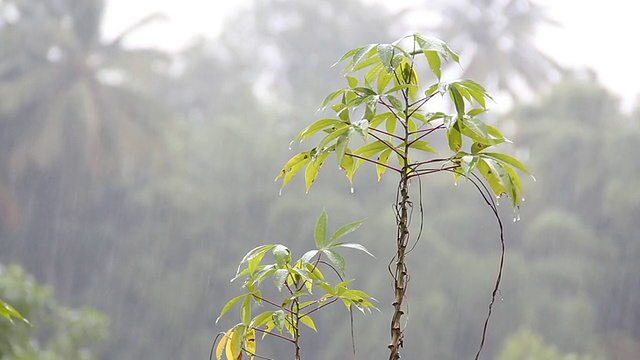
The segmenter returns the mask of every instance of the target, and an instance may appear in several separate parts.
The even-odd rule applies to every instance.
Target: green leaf
[[[251,320],[251,301],[250,303],[251,298],[250,295],[246,294],[245,298],[241,307],[241,320],[244,325],[248,326]]]
[[[284,310],[280,309],[275,311],[274,311],[272,315],[272,320],[275,326],[279,331],[282,334],[286,322],[285,319],[285,314]]]
[[[315,160],[308,164],[307,168],[305,172],[305,179],[306,193],[308,193],[311,186],[315,180],[320,170],[329,154],[329,151],[324,151],[317,156]]]
[[[324,111],[329,102],[333,101],[336,98],[341,95],[345,92],[345,89],[340,89],[331,93],[325,97],[319,107],[319,111]]]
[[[349,76],[346,76],[346,78],[348,82],[350,88],[354,88],[357,87],[358,83],[358,82],[357,78]]]
[[[326,255],[333,265],[337,267],[344,276],[346,269],[346,264],[344,258],[338,253],[334,251],[329,249],[326,249],[321,252]]]
[[[302,168],[311,161],[311,151],[307,151],[298,154],[291,158],[285,165],[282,169],[279,174],[275,179],[276,182],[280,177],[284,176],[283,181],[281,187],[281,191],[295,174]]]
[[[344,156],[350,140],[351,131],[348,131],[342,134],[341,134],[336,143],[335,151],[338,163],[341,163]]]
[[[387,98],[395,110],[401,111],[404,109],[403,106],[402,102],[396,97],[392,95],[388,94],[384,94],[385,98]]]
[[[390,148],[390,145],[380,140],[375,140],[377,141],[362,146],[352,152],[355,154],[365,157],[369,157],[377,153],[386,149]]]
[[[272,252],[276,261],[278,268],[282,268],[286,266],[291,260],[291,251],[286,246],[277,244],[273,249]]]
[[[392,71],[393,67],[392,66],[392,61],[395,51],[394,53],[394,48],[392,45],[388,44],[381,44],[377,46],[377,52],[381,62],[387,69],[388,72]]]
[[[351,128],[350,124],[347,124],[343,123],[340,125],[335,127],[335,128],[336,129],[329,133],[326,137],[322,139],[317,148],[318,150],[322,152],[332,141],[336,139]]]
[[[253,279],[250,285],[258,284],[262,282],[267,276],[269,276],[275,272],[276,268],[276,264],[272,264],[272,265],[265,266],[254,273]]]
[[[258,327],[263,325],[267,323],[271,318],[274,311],[270,310],[268,310],[256,316],[251,322],[250,326],[254,327]]]
[[[306,315],[304,315],[299,318],[300,322],[317,332],[316,326],[310,316]]]
[[[488,130],[485,123],[475,118],[471,118],[466,116],[464,116],[458,120],[462,125],[462,133],[475,141],[480,142],[486,144],[494,144],[488,133]]]
[[[363,245],[356,243],[340,243],[332,246],[331,248],[342,247],[346,248],[350,248],[362,251],[374,258],[376,257],[366,249]]]
[[[457,152],[459,151],[462,145],[462,136],[459,130],[457,125],[453,125],[447,132],[447,138],[449,147],[452,151]]]
[[[389,73],[384,71],[380,71],[378,74],[377,83],[377,92],[380,94],[384,93],[386,88],[391,80],[393,79],[393,72]]]
[[[325,248],[326,244],[327,229],[327,225],[328,217],[325,209],[324,208],[318,219],[316,223],[314,234],[314,238],[317,249],[321,250]]]
[[[274,273],[274,282],[278,290],[278,291],[282,291],[282,288],[289,274],[289,273],[288,269],[284,268],[280,268],[282,269],[277,269]]]
[[[485,153],[483,153],[484,156],[488,156],[505,163],[510,165],[518,169],[531,176],[531,174],[525,166],[524,164],[523,164],[517,159],[509,155],[501,153],[489,152]]]
[[[440,57],[438,53],[434,51],[423,50],[423,52],[425,56],[432,71],[439,81],[441,78],[441,61]]]
[[[367,86],[367,87],[371,88],[370,84],[372,84],[376,78],[378,78],[380,73],[386,73],[386,71],[383,71],[384,67],[382,63],[377,63],[377,64],[371,67],[367,72],[364,77],[364,82]]]
[[[352,156],[345,156],[340,164],[341,168],[345,171],[345,175],[349,181],[352,186],[353,184],[353,175],[356,169],[354,165],[355,162]],[[346,152],[351,153],[350,149],[346,149]]]
[[[309,250],[311,251],[307,251],[301,258],[302,263],[304,264],[309,263],[312,258],[318,253],[318,250]],[[317,247],[317,244],[316,245]]]
[[[375,48],[378,44],[370,44],[364,46],[360,48],[354,53],[352,61],[349,65],[350,65],[352,70],[350,71],[355,71],[357,66],[362,62],[368,58],[369,56],[370,51]]]
[[[425,141],[421,140],[417,140],[410,143],[410,147],[415,149],[433,153],[438,154],[436,150],[428,146],[429,143]]]
[[[326,119],[321,119],[306,127],[293,139],[290,145],[298,139],[300,139],[301,142],[310,136],[316,133],[321,130],[325,129],[330,128],[330,129],[339,125],[344,125],[343,121],[337,119],[325,118]]]
[[[373,96],[378,94],[373,90],[369,88],[365,87],[357,87],[352,90],[360,94],[360,96]]]
[[[220,314],[216,320],[216,324],[217,323],[225,313],[238,302],[249,295],[243,294],[233,298],[225,304]]]
[[[388,159],[391,153],[392,149],[388,149],[386,150],[385,150],[378,156],[377,161],[381,163],[376,165],[376,170],[378,182],[380,181],[383,174],[386,171],[387,167],[382,165],[379,164],[386,164],[385,165],[388,163]]]
[[[353,123],[353,127],[352,129],[356,131],[362,138],[365,141],[367,141],[367,137],[370,124],[366,117]]]
[[[335,241],[352,232],[359,228],[364,222],[366,220],[359,220],[361,221],[356,221],[342,226],[334,232],[330,238],[329,243],[329,245],[333,244]]]
[[[479,160],[480,159],[476,156],[470,155],[465,155],[461,157],[461,165],[462,171],[464,176],[467,177],[473,169],[475,169]]]
[[[448,85],[448,91],[451,98],[454,103],[458,116],[462,118],[465,113],[465,105],[462,96],[456,86],[451,86],[452,84],[451,83],[449,87]]]

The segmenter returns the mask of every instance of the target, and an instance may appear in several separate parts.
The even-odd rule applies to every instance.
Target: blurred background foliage
[[[193,45],[177,53],[125,47],[122,39],[155,18],[148,17],[111,40],[100,35],[103,0],[4,0],[0,2],[0,259],[0,297],[21,311],[34,326],[0,320],[0,359],[206,359],[215,334],[231,324],[213,324],[224,302],[237,294],[239,284],[229,282],[242,255],[258,244],[282,242],[296,252],[311,246],[313,224],[324,206],[334,226],[367,217],[365,225],[352,236],[379,257],[376,261],[358,254],[349,257],[348,270],[359,286],[378,299],[382,314],[354,317],[359,359],[385,357],[391,294],[387,263],[394,244],[393,185],[364,171],[355,180],[355,194],[342,176],[321,176],[308,196],[297,180],[280,197],[273,177],[291,154],[287,149],[291,137],[314,117],[319,102],[343,80],[332,64],[347,50],[369,42],[388,42],[414,29],[442,38],[461,54],[465,70],[449,68],[446,76],[468,76],[487,85],[490,93],[507,94],[509,107],[491,115],[508,129],[516,145],[511,149],[539,179],[525,183],[526,198],[519,221],[507,227],[507,261],[500,302],[496,305],[484,357],[499,360],[520,360],[524,358],[626,360],[640,357],[640,242],[637,238],[640,215],[640,158],[634,153],[640,140],[640,110],[622,113],[617,99],[589,72],[554,63],[532,42],[533,30],[548,21],[543,11],[526,0],[450,1],[434,7],[419,2],[410,11],[391,13],[380,7],[354,1],[259,0],[229,21],[220,38],[194,40]],[[477,348],[500,252],[495,224],[468,183],[454,187],[449,177],[433,177],[423,183],[426,229],[421,241],[410,256],[409,323],[403,355],[408,358],[471,359]],[[350,331],[339,306],[317,321],[320,335],[302,334],[305,359],[350,358]],[[291,350],[269,341],[260,348],[265,356],[284,358]],[[514,215],[504,206],[504,218],[510,220]],[[429,13],[422,22],[413,13]]]

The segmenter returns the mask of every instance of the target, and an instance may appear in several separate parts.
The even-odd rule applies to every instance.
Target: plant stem
[[[398,211],[397,218],[398,233],[397,234],[397,250],[394,277],[394,299],[393,303],[394,311],[391,323],[391,344],[389,345],[390,353],[389,360],[396,360],[400,359],[399,349],[403,344],[403,332],[401,324],[401,318],[403,314],[402,306],[405,294],[407,272],[405,262],[405,256],[409,236],[408,221],[409,194],[407,173],[409,169],[406,165],[399,184],[400,197],[397,206]]]
[[[389,360],[396,360],[400,359],[399,349],[403,346],[403,332],[401,322],[401,318],[404,313],[402,309],[407,283],[407,270],[405,262],[405,258],[409,235],[409,208],[410,204],[409,193],[409,175],[411,171],[409,160],[409,150],[410,146],[409,137],[410,133],[408,127],[404,125],[404,153],[401,164],[402,168],[401,177],[398,186],[398,197],[396,201],[397,243],[397,248],[395,270],[393,274],[394,280],[394,300],[392,304],[394,308],[391,324],[391,344],[389,345],[390,353]],[[404,91],[405,108],[404,113],[406,120],[409,116],[409,97],[406,91]],[[407,82],[411,82],[409,78]]]

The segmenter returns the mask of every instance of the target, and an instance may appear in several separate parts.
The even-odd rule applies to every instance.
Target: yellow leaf
[[[253,360],[255,356],[257,343],[256,342],[255,330],[252,328],[247,331],[246,339],[245,340],[245,349],[250,356],[250,359]]]
[[[223,350],[230,338],[230,334],[233,330],[235,328],[231,328],[225,333],[218,344],[216,348],[216,360],[221,360]]]

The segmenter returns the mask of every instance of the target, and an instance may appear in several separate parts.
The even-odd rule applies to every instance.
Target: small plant
[[[267,244],[255,248],[245,255],[241,262],[234,280],[242,277],[246,278],[242,287],[246,292],[232,299],[224,306],[218,320],[235,304],[240,303],[240,322],[224,333],[215,351],[216,359],[221,359],[223,350],[228,360],[241,358],[243,350],[253,360],[256,353],[256,333],[262,333],[262,338],[269,335],[282,339],[292,344],[295,349],[295,359],[300,359],[300,325],[304,325],[316,331],[316,327],[311,315],[319,310],[340,300],[350,311],[353,306],[362,311],[376,309],[372,302],[373,298],[363,291],[347,288],[352,280],[343,280],[346,268],[344,257],[336,250],[340,248],[350,248],[359,250],[373,256],[363,245],[337,241],[360,227],[363,221],[354,222],[341,227],[327,239],[327,215],[324,209],[316,224],[314,236],[316,248],[308,251],[299,259],[292,264],[291,252],[286,246],[278,244]],[[268,277],[272,277],[278,291],[285,294],[285,298],[278,302],[265,298],[259,288],[260,284]],[[323,274],[320,267],[328,267],[335,271],[341,281],[333,286]],[[265,311],[252,318],[252,304],[269,305],[274,309]],[[264,257],[270,250],[276,262],[266,265],[262,264]],[[285,329],[288,335],[284,335]]]
[[[515,211],[514,222],[517,218],[522,189],[517,170],[529,174],[524,165],[514,157],[492,149],[501,144],[510,143],[497,128],[480,119],[487,112],[486,103],[492,99],[481,85],[469,79],[442,82],[442,64],[452,60],[458,64],[459,57],[441,40],[413,33],[390,44],[370,44],[349,51],[338,62],[346,62],[344,72],[348,85],[329,94],[320,105],[321,111],[329,107],[335,112],[335,117],[320,119],[303,129],[293,140],[303,141],[321,135],[316,146],[293,156],[283,167],[276,179],[282,179],[282,188],[304,168],[304,182],[308,191],[331,153],[335,154],[337,162],[349,181],[353,192],[353,176],[362,164],[374,165],[379,181],[385,172],[397,173],[398,181],[394,207],[397,230],[396,251],[392,258],[394,298],[391,323],[390,360],[399,360],[405,334],[401,319],[405,312],[403,306],[407,291],[408,270],[406,264],[407,250],[411,240],[410,227],[413,203],[410,184],[418,179],[418,190],[423,186],[420,180],[423,176],[443,172],[452,174],[456,183],[462,177],[474,185],[495,216],[499,225],[502,250],[498,274],[488,310],[476,359],[483,348],[492,307],[499,289],[504,261],[504,239],[502,222],[498,213],[496,200],[506,194],[510,199]],[[298,289],[324,280],[312,274],[320,260],[315,263],[306,261],[307,254],[293,268],[305,270],[310,276],[293,275],[282,267],[288,262],[288,249],[269,245],[278,261],[271,269],[280,271],[279,288],[285,283],[292,285],[292,299],[297,300]],[[303,317],[296,320],[299,308],[292,300],[282,305],[282,312],[270,314],[262,320],[265,325],[272,315],[292,317],[281,324],[285,328],[289,323],[294,337],[296,329],[291,324],[297,325]],[[254,335],[234,340],[232,334],[246,334],[251,323],[247,317],[239,329],[228,332],[222,342],[236,347],[226,356],[239,354],[242,341],[256,339]],[[449,100],[451,105],[441,105],[444,109],[453,108],[453,113],[430,109],[431,101],[438,96]],[[428,69],[435,81],[424,88],[420,81],[423,66]],[[326,293],[337,298],[337,289],[324,286]],[[423,227],[422,205],[420,206],[420,231]],[[248,265],[248,273],[253,273],[258,265]],[[442,133],[441,141],[427,141]],[[321,252],[340,268],[327,252]],[[244,297],[237,297],[229,303],[239,302]],[[249,306],[244,304],[242,313],[246,313]],[[249,286],[257,282],[250,277]],[[317,246],[319,250],[325,248],[323,243]],[[415,242],[422,234],[419,230]],[[370,298],[362,293],[363,300]],[[442,144],[441,148],[432,144]]]

